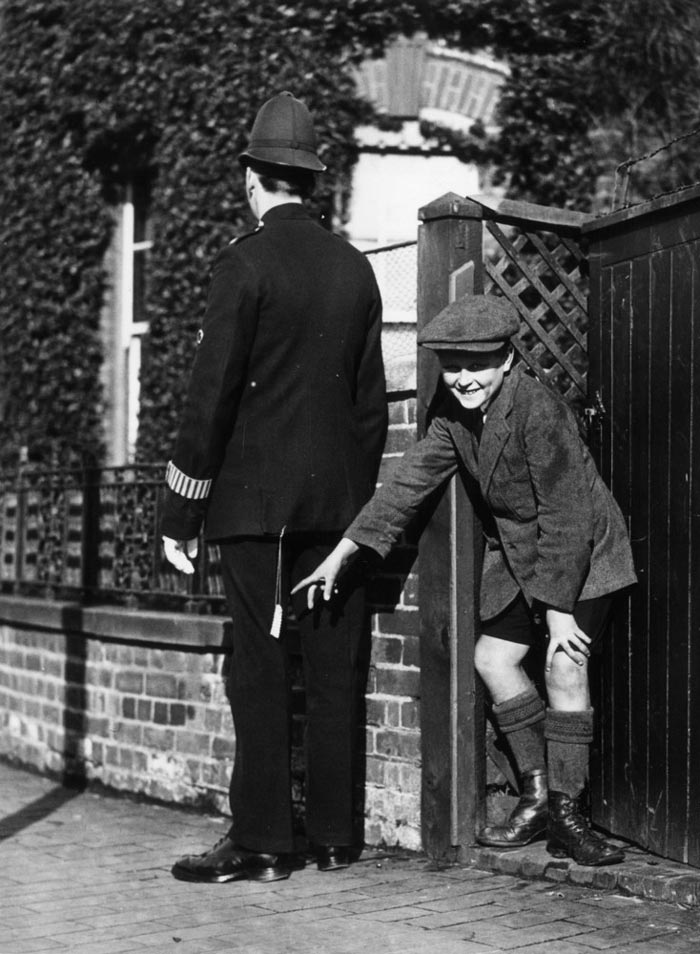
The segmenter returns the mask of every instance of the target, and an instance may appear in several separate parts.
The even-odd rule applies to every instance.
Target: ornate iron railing
[[[14,475],[0,475],[0,593],[36,596],[47,599],[72,599],[85,603],[108,602],[124,605],[207,613],[225,612],[225,598],[220,571],[218,547],[201,541],[193,575],[187,577],[174,569],[164,558],[159,530],[161,498],[164,485],[165,464],[160,463],[98,468],[41,470],[24,464]],[[403,392],[388,396],[390,404],[412,400]]]
[[[94,469],[35,470],[24,466],[13,479],[4,478],[0,490],[0,588],[5,592],[42,596],[46,598],[75,598],[84,601],[113,601],[128,605],[153,605],[202,611],[222,611],[224,603],[216,546],[200,545],[195,574],[187,578],[173,569],[164,558],[158,531],[160,498],[164,471],[162,463]]]

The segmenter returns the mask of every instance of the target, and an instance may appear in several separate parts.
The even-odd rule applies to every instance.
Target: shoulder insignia
[[[258,233],[263,228],[263,224],[261,222],[255,229],[249,232],[236,237],[229,242],[229,245],[236,245],[242,242]]]

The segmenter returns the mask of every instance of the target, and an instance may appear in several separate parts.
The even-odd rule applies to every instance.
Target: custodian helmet
[[[260,109],[252,127],[248,148],[238,158],[245,165],[247,160],[256,160],[266,163],[320,172],[326,168],[316,154],[317,144],[311,116],[306,106],[289,92],[285,91],[269,99]]]

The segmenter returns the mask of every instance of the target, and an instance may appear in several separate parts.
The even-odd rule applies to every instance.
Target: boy
[[[592,831],[580,808],[588,774],[588,758],[593,726],[587,668],[589,653],[605,630],[614,593],[636,582],[625,520],[580,437],[574,416],[563,400],[516,365],[511,339],[520,326],[515,309],[505,300],[469,294],[446,307],[419,333],[418,344],[437,352],[446,393],[423,440],[414,446],[353,522],[334,551],[294,591],[307,587],[309,607],[322,589],[324,599],[331,599],[339,572],[361,547],[369,547],[384,557],[428,497],[462,467],[477,481],[481,499],[475,502],[483,516],[485,546],[480,599],[481,634],[475,648],[475,665],[492,697],[495,722],[507,738],[520,775],[522,794],[506,825],[482,829],[477,839],[483,844],[500,847],[521,846],[547,833],[549,853],[591,866],[622,862],[623,852]],[[548,636],[545,670],[548,709],[522,666],[536,635],[535,617],[545,620]]]

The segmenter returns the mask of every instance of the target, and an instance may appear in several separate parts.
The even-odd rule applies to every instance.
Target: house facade
[[[358,91],[378,108],[380,124],[357,128],[359,158],[353,173],[352,192],[346,223],[335,223],[358,249],[368,252],[408,242],[406,247],[386,255],[370,255],[385,300],[385,360],[394,385],[403,390],[413,380],[416,279],[415,246],[419,208],[448,191],[472,195],[491,191],[487,170],[460,161],[450,149],[420,131],[427,122],[466,133],[475,122],[492,131],[499,90],[507,73],[506,67],[484,54],[465,54],[421,36],[398,39],[380,59],[367,60],[356,72]],[[122,203],[114,209],[115,231],[107,262],[110,280],[101,318],[106,358],[102,374],[106,411],[105,419],[106,461],[109,465],[125,464],[134,459],[139,421],[139,375],[142,340],[148,329],[147,306],[148,254],[154,239],[148,212],[148,192],[143,183],[134,182],[125,189]]]

